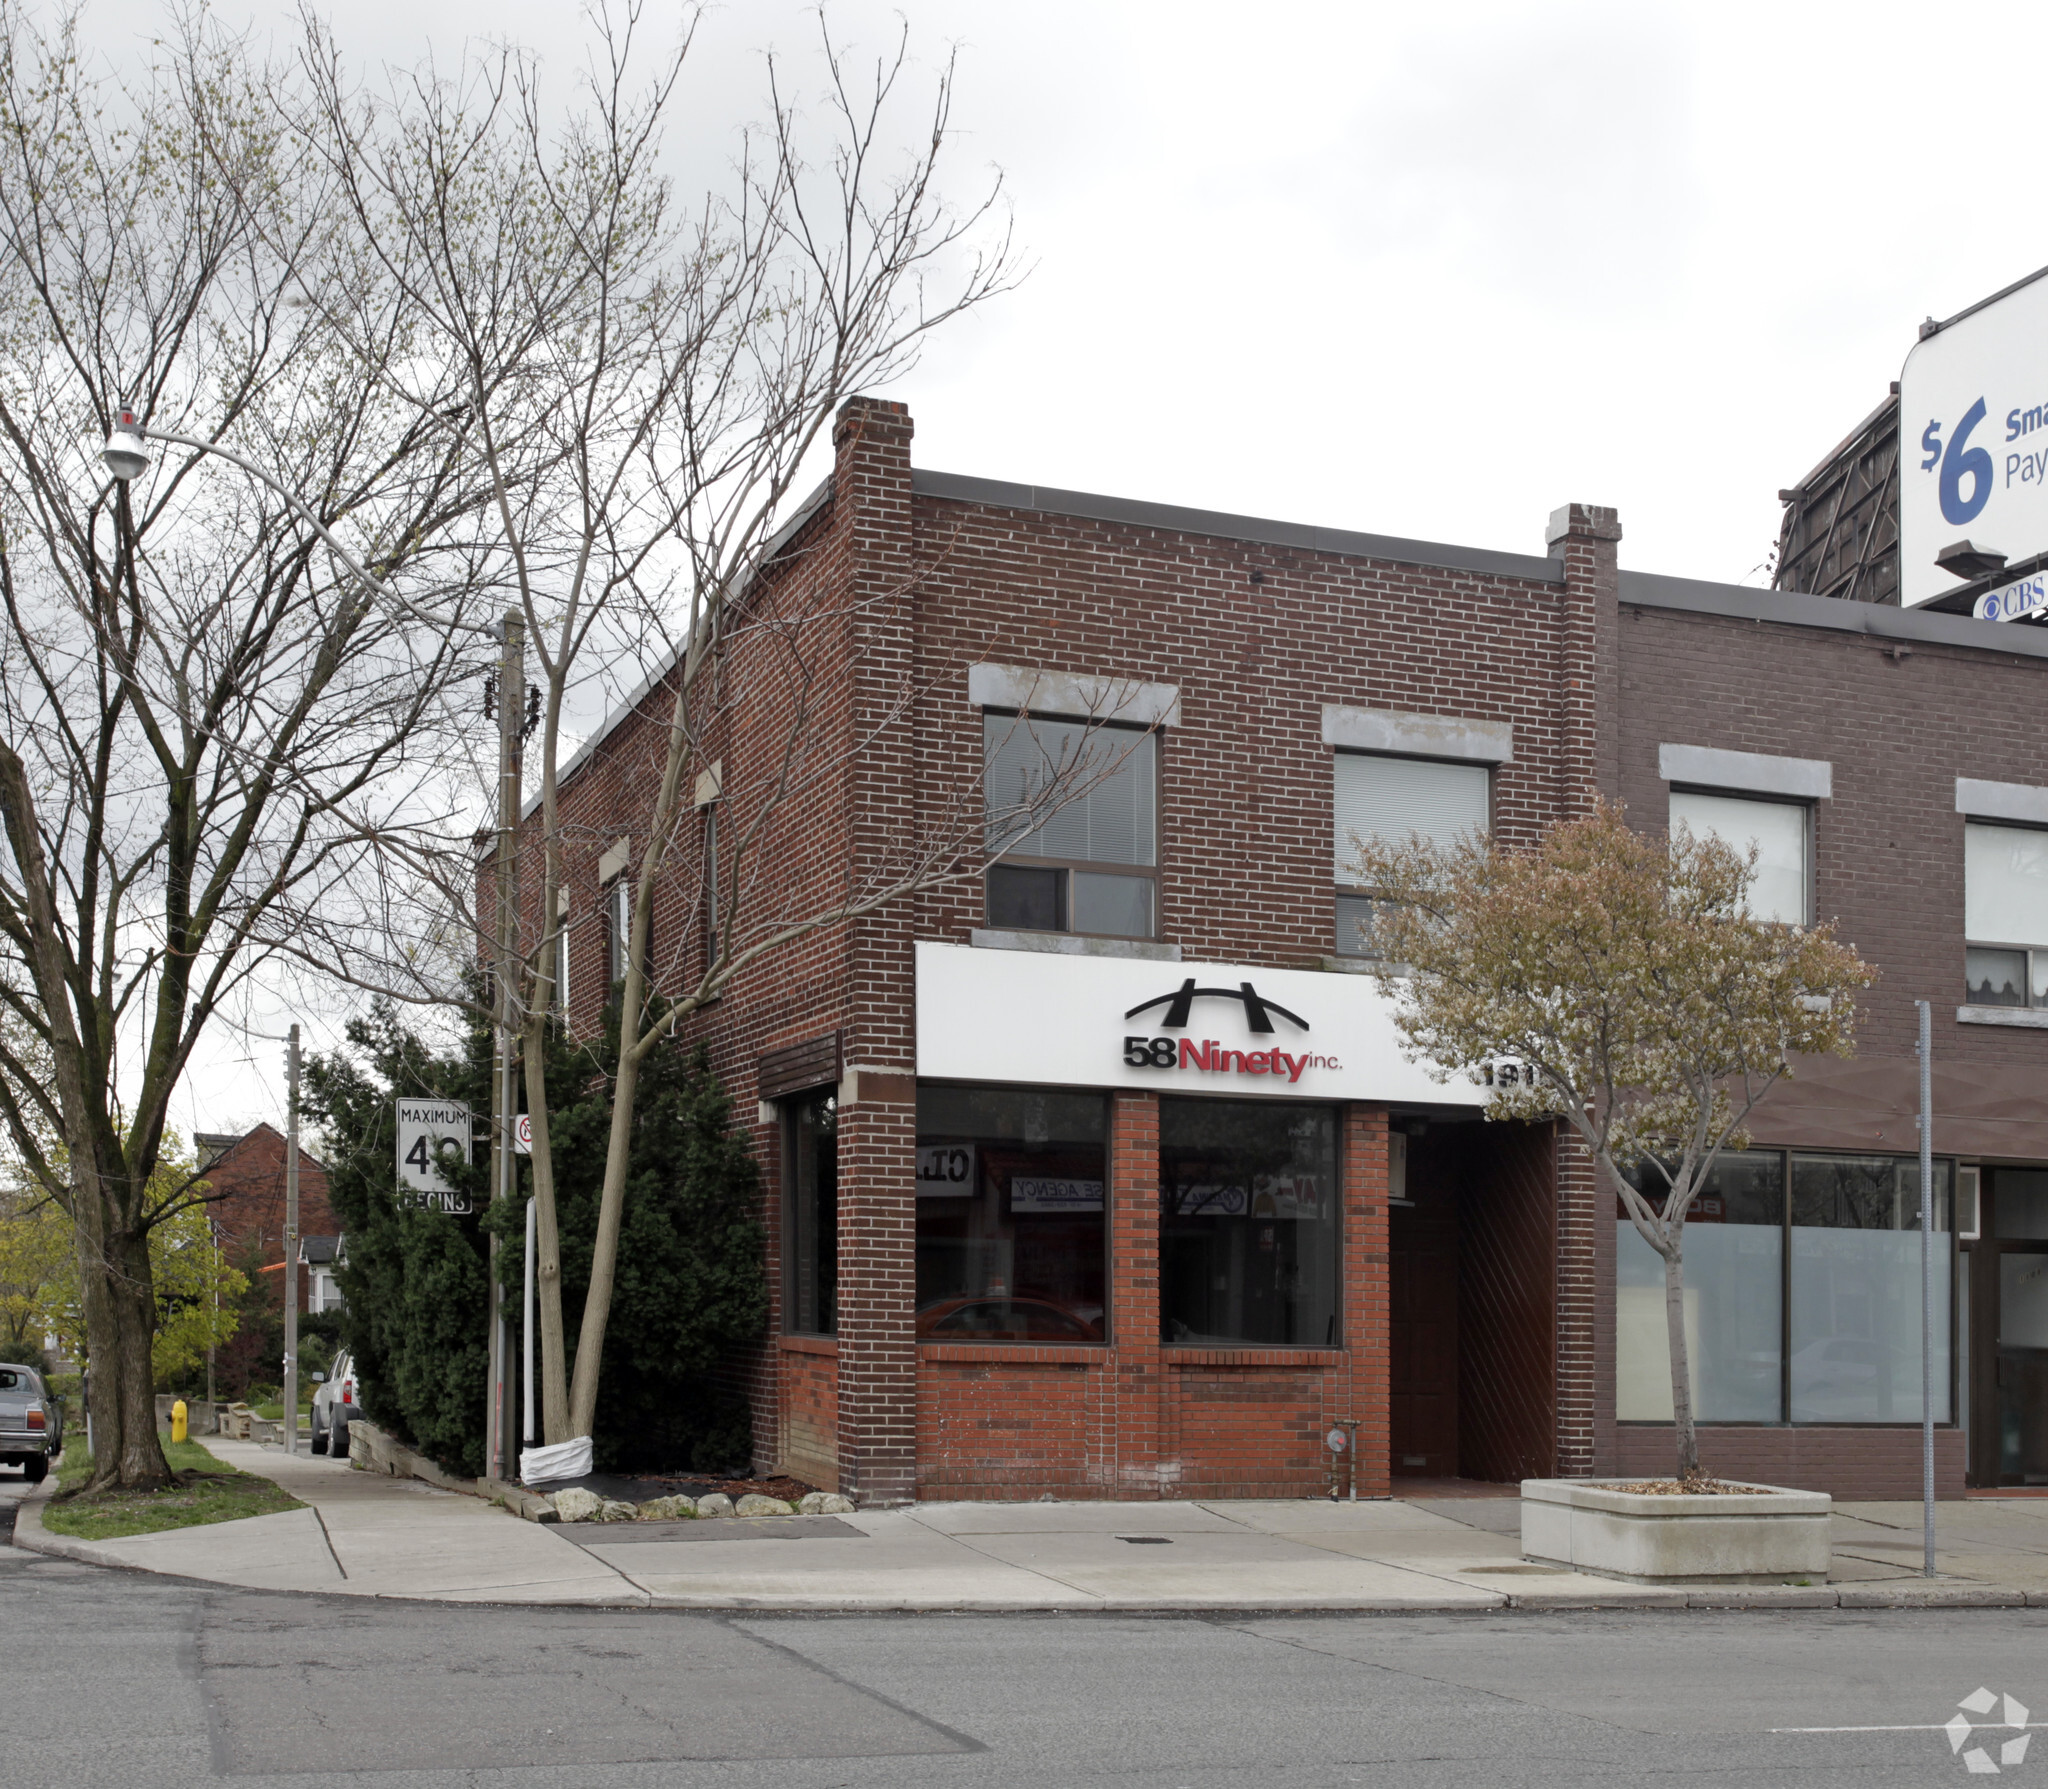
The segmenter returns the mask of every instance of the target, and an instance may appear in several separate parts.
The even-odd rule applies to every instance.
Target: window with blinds
[[[1809,810],[1802,804],[1752,799],[1704,792],[1673,790],[1670,795],[1670,825],[1674,832],[1683,823],[1695,837],[1714,837],[1742,854],[1756,848],[1755,875],[1746,906],[1751,916],[1787,924],[1804,925],[1811,919],[1808,840]]]
[[[1438,846],[1489,830],[1491,767],[1481,763],[1458,763],[1340,751],[1333,757],[1335,918],[1336,950],[1342,956],[1376,957],[1382,954],[1373,937],[1376,901],[1358,890],[1363,873],[1357,859],[1360,843],[1399,844],[1416,835]]]
[[[1335,882],[1349,887],[1360,884],[1356,841],[1399,843],[1416,834],[1434,844],[1447,845],[1464,834],[1485,834],[1490,824],[1490,767],[1483,764],[1442,762],[1339,751],[1334,757]]]
[[[1121,937],[1151,937],[1155,931],[1157,743],[1155,734],[1135,729],[990,712],[985,715],[985,845],[1004,859],[988,871],[988,924],[1005,929],[1063,931]]]
[[[1966,1000],[1975,1005],[2048,1006],[2048,830],[1968,821],[1965,827]]]

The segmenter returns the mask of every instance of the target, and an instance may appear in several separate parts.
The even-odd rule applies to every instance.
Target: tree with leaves
[[[1371,929],[1381,991],[1397,1002],[1397,1024],[1412,1057],[1431,1063],[1439,1079],[1484,1079],[1489,1119],[1561,1120],[1594,1161],[1597,1185],[1614,1195],[1664,1265],[1677,1468],[1681,1481],[1698,1477],[1698,1447],[1685,1326],[1683,1244],[1687,1212],[1722,1151],[1747,1146],[1746,1124],[1760,1100],[1808,1054],[1852,1055],[1857,999],[1875,973],[1828,923],[1808,928],[1761,920],[1746,908],[1756,858],[1680,826],[1668,838],[1631,829],[1619,806],[1602,802],[1589,815],[1554,826],[1533,849],[1512,849],[1469,835],[1448,847],[1425,840],[1353,842],[1359,884],[1376,892]],[[1641,1163],[1646,1192],[1628,1176]]]

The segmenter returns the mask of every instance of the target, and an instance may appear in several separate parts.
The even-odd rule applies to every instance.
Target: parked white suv
[[[324,1378],[315,1386],[311,1412],[311,1452],[345,1459],[349,1451],[349,1427],[360,1415],[360,1387],[351,1352],[345,1349],[335,1355]]]

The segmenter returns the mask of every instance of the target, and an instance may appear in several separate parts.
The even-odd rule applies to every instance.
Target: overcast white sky
[[[1540,554],[1544,516],[1568,499],[1618,506],[1625,565],[1694,577],[1755,582],[1778,528],[1776,499],[1885,396],[1924,315],[1946,316],[2048,260],[2029,98],[2048,45],[2048,9],[2002,3],[1950,8],[1716,0],[1713,5],[1211,4],[1206,0],[903,0],[915,44],[929,62],[962,46],[960,184],[1000,166],[1033,271],[1021,289],[943,339],[893,395],[911,403],[924,467]],[[680,172],[701,187],[717,180],[736,124],[760,114],[760,49],[774,44],[804,66],[815,25],[792,0],[761,0],[712,12],[699,37]],[[581,59],[582,17],[566,0],[351,0],[342,41],[369,63],[456,55],[466,37],[503,32],[541,49],[554,76]],[[193,1081],[185,1123],[228,1130],[282,1111],[275,1047],[223,1043]],[[134,44],[160,15],[146,0],[97,0],[89,36],[108,51]],[[833,1],[835,33],[878,46],[893,29],[897,6]],[[221,0],[219,15],[282,28],[285,7]]]

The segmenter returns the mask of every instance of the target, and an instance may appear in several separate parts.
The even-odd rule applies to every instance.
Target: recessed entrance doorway
[[[1434,1119],[1405,1121],[1405,1198],[1389,1210],[1391,1469],[1397,1477],[1511,1482],[1552,1473],[1555,1459],[1555,1143],[1551,1127]]]
[[[2048,1488],[2048,1169],[1988,1167],[1983,1170],[1980,1236],[1968,1251],[1969,1315],[1970,1481],[1979,1486]]]

